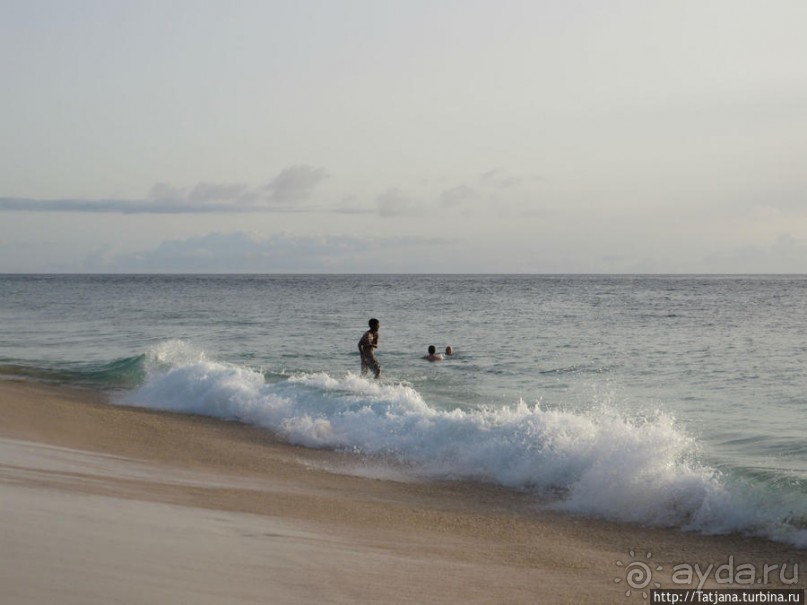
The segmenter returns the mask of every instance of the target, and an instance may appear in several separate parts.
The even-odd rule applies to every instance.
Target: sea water
[[[108,391],[113,402],[210,416],[256,425],[301,446],[351,451],[414,477],[465,480],[498,484],[534,495],[536,503],[576,514],[711,533],[740,532],[807,546],[807,276],[776,276],[217,275],[202,276],[0,275],[0,375],[83,385]],[[379,381],[361,377],[357,343],[372,316],[381,321],[378,357],[384,371]],[[456,354],[437,363],[422,360],[428,346],[453,347]]]

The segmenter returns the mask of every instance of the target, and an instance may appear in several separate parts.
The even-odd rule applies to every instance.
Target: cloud
[[[444,191],[441,195],[442,206],[446,208],[455,208],[461,206],[467,202],[472,201],[477,198],[477,191],[463,184]]]
[[[361,205],[356,196],[350,195],[342,199],[340,203],[333,208],[334,213],[347,214],[375,214],[376,210]]]
[[[508,174],[506,171],[497,168],[486,172],[479,176],[479,181],[483,186],[496,189],[509,189],[522,183],[525,179],[521,176]]]
[[[447,244],[445,240],[421,238],[359,238],[347,236],[297,236],[280,233],[266,237],[246,232],[213,233],[181,240],[168,240],[151,250],[115,256],[108,248],[99,249],[86,257],[80,270],[94,272],[191,272],[263,273],[280,272],[368,272],[389,270],[391,260],[410,257],[413,250],[433,250]]]
[[[511,174],[501,169],[495,169],[484,173],[476,177],[473,185],[462,182],[446,189],[429,191],[419,190],[418,197],[413,197],[395,186],[389,188],[375,198],[375,210],[381,217],[422,216],[438,213],[458,213],[467,217],[478,212],[491,212],[498,218],[529,216],[543,216],[547,214],[540,191],[535,185],[544,180],[536,176]],[[355,207],[341,211],[363,212]]]
[[[11,197],[0,197],[0,211],[113,213],[136,214],[181,214],[279,212],[311,212],[324,210],[305,204],[317,186],[329,177],[323,169],[302,165],[286,168],[264,186],[253,187],[243,184],[200,183],[192,187],[182,188],[166,183],[158,183],[153,186],[146,197],[141,199],[38,199]]]
[[[420,192],[416,198],[396,187],[389,187],[368,203],[363,203],[352,195],[344,196],[341,203],[324,206],[311,204],[310,200],[320,185],[330,177],[324,169],[305,165],[295,165],[283,170],[267,182],[258,186],[236,183],[201,182],[191,186],[182,187],[166,182],[160,182],[153,185],[145,197],[134,199],[109,198],[105,199],[75,198],[43,199],[16,197],[0,197],[0,212],[6,211],[51,213],[56,212],[111,214],[227,214],[250,213],[294,213],[309,212],[352,214],[376,214],[384,218],[422,215],[442,209],[446,211],[458,210],[467,213],[476,205],[485,204],[501,211],[503,207],[530,199],[531,192],[524,188],[535,178],[513,175],[500,169],[489,171],[479,176],[474,187],[463,183],[442,191]]]
[[[494,207],[499,213],[504,205],[508,205],[515,199],[520,207],[524,199],[529,197],[529,192],[520,187],[538,179],[531,177],[510,174],[501,169],[494,169],[477,176],[478,185],[472,186],[462,183],[441,191],[421,192],[421,196],[429,202],[418,201],[396,187],[390,187],[376,197],[375,206],[377,213],[382,217],[390,217],[424,215],[439,208],[448,211],[460,211],[467,214],[473,206],[483,204]],[[343,212],[364,212],[354,207],[344,207]]]
[[[186,199],[189,203],[196,204],[225,203],[235,201],[240,201],[250,194],[248,187],[241,184],[229,184],[199,183],[187,194]]]
[[[269,201],[281,203],[303,200],[307,198],[318,184],[329,177],[322,168],[313,168],[309,166],[294,166],[284,170],[263,188],[270,193]]]
[[[411,216],[419,213],[423,209],[408,196],[397,189],[389,189],[377,197],[376,201],[378,212],[382,217],[407,216]]]
[[[547,214],[545,189],[542,185],[546,179],[533,175],[521,175],[513,174],[503,169],[492,169],[471,179],[444,190],[439,195],[439,204],[445,211],[455,211],[467,216],[477,212],[493,211],[497,217],[526,216],[543,216]]]

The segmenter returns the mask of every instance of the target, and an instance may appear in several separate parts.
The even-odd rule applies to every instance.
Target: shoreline
[[[56,593],[61,603],[159,602],[167,598],[180,603],[264,602],[291,603],[431,603],[503,602],[512,603],[626,603],[625,565],[638,558],[652,560],[654,581],[666,588],[695,588],[672,580],[672,571],[678,564],[720,567],[730,560],[759,568],[788,565],[785,581],[806,559],[804,551],[767,540],[736,535],[711,536],[590,519],[544,510],[525,493],[492,486],[459,482],[428,482],[376,473],[373,462],[352,455],[288,445],[261,429],[210,418],[112,405],[99,392],[16,380],[0,380],[0,488],[11,504],[0,525],[8,547],[0,558],[0,580],[14,603],[48,603]],[[764,587],[806,588],[807,567],[794,585],[775,577]],[[749,587],[718,583],[711,577],[704,587]],[[70,556],[73,548],[83,553],[83,563]],[[67,577],[73,593],[59,592]],[[110,511],[125,511],[123,524]],[[92,563],[107,571],[98,579]]]

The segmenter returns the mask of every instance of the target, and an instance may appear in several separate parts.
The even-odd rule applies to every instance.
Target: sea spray
[[[634,419],[602,403],[585,412],[548,409],[518,401],[515,405],[465,410],[435,408],[411,385],[381,381],[369,381],[349,372],[339,378],[325,373],[297,373],[269,383],[262,372],[244,366],[211,360],[205,352],[180,341],[169,341],[147,352],[145,366],[146,378],[141,386],[122,397],[122,403],[233,420],[270,429],[290,442],[309,447],[338,449],[387,458],[403,464],[420,476],[488,482],[554,497],[552,506],[562,510],[615,520],[715,533],[743,531],[803,545],[807,542],[807,533],[787,523],[794,516],[804,516],[804,505],[765,488],[732,480],[700,461],[698,444],[679,427],[668,413]]]

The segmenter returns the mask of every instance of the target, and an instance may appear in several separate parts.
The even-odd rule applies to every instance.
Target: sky
[[[807,3],[801,0],[77,0],[0,0],[0,272],[495,273],[807,273]]]

